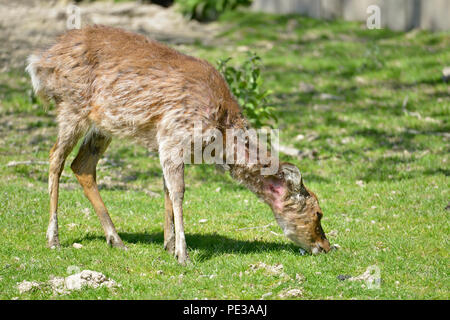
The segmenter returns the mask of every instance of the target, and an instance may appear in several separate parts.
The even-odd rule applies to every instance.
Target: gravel
[[[74,290],[80,290],[87,287],[97,289],[95,288],[104,287],[110,288],[121,287],[113,280],[108,278],[103,274],[99,272],[90,270],[84,270],[80,272],[66,277],[52,277],[46,282],[29,281],[25,280],[17,284],[17,288],[20,294],[40,290],[51,289],[53,293],[62,295],[67,294]]]

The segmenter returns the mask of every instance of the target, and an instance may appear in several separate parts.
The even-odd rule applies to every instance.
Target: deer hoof
[[[177,259],[178,263],[184,266],[185,266],[191,263],[189,256],[186,251],[183,252],[174,254]]]
[[[59,239],[58,238],[54,238],[49,240],[48,241],[48,245],[47,243],[48,248],[52,249],[56,249],[61,247],[59,241]]]
[[[119,248],[124,250],[128,250],[128,249],[123,243],[119,236],[112,235],[108,235],[110,236],[107,236],[107,244],[112,247]]]
[[[175,251],[175,239],[173,238],[169,240],[164,242],[164,249],[170,254],[174,255]]]

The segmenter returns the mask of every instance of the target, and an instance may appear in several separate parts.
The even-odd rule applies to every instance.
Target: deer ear
[[[284,178],[290,190],[295,189],[300,186],[302,182],[302,178],[301,174],[299,170],[295,165],[288,163],[283,163],[282,165],[281,163],[280,174],[280,178]]]
[[[300,194],[305,197],[309,197],[310,195],[303,183],[302,175],[299,170],[295,165],[288,163],[281,163],[278,173],[272,176],[268,177],[264,180],[264,193],[268,198],[274,207],[278,209],[281,209],[283,205],[283,201],[284,197],[288,194]]]
[[[309,196],[309,193],[303,183],[303,179],[298,167],[290,163],[282,163],[280,173],[282,177],[286,182],[287,188],[293,193],[299,193],[305,196]]]

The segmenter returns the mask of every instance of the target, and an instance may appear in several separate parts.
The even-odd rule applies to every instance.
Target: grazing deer
[[[53,100],[56,104],[58,129],[57,140],[50,152],[49,183],[50,207],[50,220],[47,232],[48,246],[52,248],[59,246],[57,215],[59,180],[66,159],[80,138],[85,137],[71,167],[100,220],[106,236],[107,243],[114,247],[125,247],[114,226],[100,195],[96,181],[96,164],[109,145],[113,136],[128,138],[154,151],[158,151],[163,172],[165,201],[164,247],[177,258],[179,263],[184,264],[189,260],[186,245],[183,218],[182,204],[184,193],[184,163],[180,163],[179,147],[186,136],[192,134],[194,122],[201,122],[205,130],[213,128],[225,133],[225,129],[247,129],[247,122],[221,74],[207,62],[178,52],[162,44],[140,35],[105,26],[90,26],[82,29],[69,31],[62,35],[50,49],[28,57],[27,70],[30,74],[34,91],[46,101]],[[322,213],[316,196],[304,186],[298,167],[288,163],[281,163],[275,174],[262,175],[263,164],[242,164],[229,164],[230,175],[244,184],[271,207],[278,223],[288,238],[311,253],[331,250],[321,226]]]

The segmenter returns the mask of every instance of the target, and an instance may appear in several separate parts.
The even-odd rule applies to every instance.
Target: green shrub
[[[233,94],[236,98],[243,109],[245,115],[248,119],[253,128],[259,128],[266,126],[272,127],[277,122],[277,118],[274,113],[274,109],[270,103],[270,99],[271,90],[263,90],[263,81],[260,73],[261,67],[261,58],[254,53],[249,53],[247,59],[239,66],[234,67],[228,64],[231,58],[218,60],[218,68],[226,80]]]
[[[209,21],[217,19],[218,16],[224,12],[229,10],[233,10],[240,6],[249,6],[253,0],[176,0],[183,14],[187,16],[191,19],[202,21]]]

